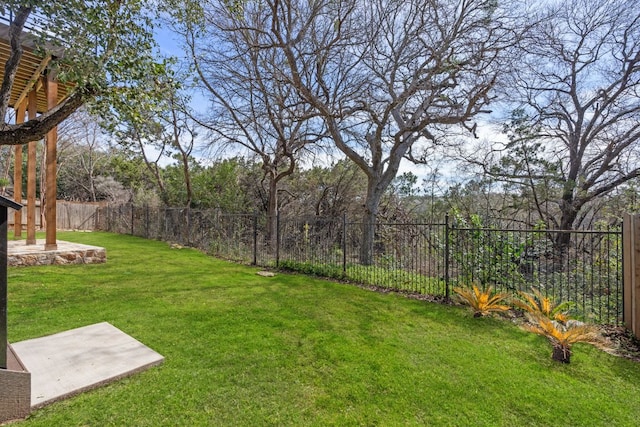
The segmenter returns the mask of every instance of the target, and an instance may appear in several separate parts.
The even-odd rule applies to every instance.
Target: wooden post
[[[37,141],[28,142],[27,176],[27,238],[26,245],[32,245],[36,244],[36,237],[35,235],[36,225],[36,158]],[[29,93],[28,100],[28,110],[29,120],[35,119],[37,114],[37,92],[33,90]]]
[[[45,208],[46,230],[46,237],[45,250],[57,250],[57,245],[56,229],[57,227],[56,208],[57,191],[56,187],[57,163],[57,125],[49,131],[46,136],[46,193]],[[50,110],[57,106],[58,84],[49,73],[46,82],[47,108]]]
[[[640,338],[640,215],[633,216],[625,214],[623,221],[623,269],[624,273],[623,280],[624,284],[623,293],[623,318],[625,325],[636,337]]]
[[[13,184],[14,201],[20,204],[22,203],[23,156],[23,146],[18,144],[15,148],[14,169],[14,186]],[[14,237],[21,237],[22,225],[22,213],[19,211],[14,211]],[[23,123],[25,118],[27,103],[26,98],[18,107],[16,111],[16,124]]]

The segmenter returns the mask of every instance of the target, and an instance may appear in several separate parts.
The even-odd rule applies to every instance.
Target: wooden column
[[[37,141],[28,142],[27,175],[27,236],[26,245],[32,245],[36,244],[36,237],[35,233],[36,227],[36,163]],[[33,90],[29,93],[28,100],[28,112],[29,120],[35,119],[37,114],[37,92]]]
[[[57,220],[56,214],[57,184],[57,126],[49,131],[46,136],[46,193],[45,208],[46,230],[46,237],[45,250],[57,250],[57,234],[56,236]],[[46,81],[47,107],[50,111],[57,105],[58,87],[57,82],[49,75]]]
[[[623,270],[624,274],[623,279],[624,284],[623,293],[623,318],[626,327],[633,332],[636,337],[640,338],[640,215],[633,216],[628,214],[624,216],[623,225]]]
[[[21,204],[22,202],[23,156],[23,146],[18,144],[15,148],[13,189],[15,202]],[[21,237],[22,225],[22,213],[19,211],[14,211],[14,237]],[[16,125],[24,122],[27,106],[27,102],[25,99],[18,107],[16,111]]]

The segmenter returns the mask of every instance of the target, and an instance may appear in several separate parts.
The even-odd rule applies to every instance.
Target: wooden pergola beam
[[[14,103],[14,105],[18,106],[25,100],[29,93],[40,81],[40,79],[47,66],[52,58],[50,54],[43,58],[38,67],[33,73],[30,79],[26,83],[22,91]],[[38,89],[36,87],[36,92]]]

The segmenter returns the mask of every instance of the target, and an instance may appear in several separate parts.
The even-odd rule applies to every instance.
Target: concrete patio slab
[[[43,337],[11,344],[14,350],[26,368],[31,374],[31,408],[37,408],[73,395],[98,387],[157,365],[164,361],[164,357],[107,322],[104,322]]]

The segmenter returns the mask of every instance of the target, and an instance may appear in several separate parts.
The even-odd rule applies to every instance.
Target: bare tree
[[[267,0],[246,5],[235,12],[245,31],[251,31],[259,48],[281,52],[287,61],[275,77],[286,81],[295,88],[301,98],[312,106],[322,118],[335,145],[366,174],[368,183],[364,206],[361,263],[371,264],[376,218],[381,198],[396,175],[403,158],[425,161],[421,153],[426,145],[444,143],[446,133],[451,125],[461,125],[473,132],[472,118],[485,111],[491,99],[490,93],[502,68],[508,65],[502,57],[517,36],[512,23],[495,1],[471,0],[434,1],[414,0],[320,0],[311,2],[294,0]]]
[[[183,30],[199,80],[199,84],[211,102],[211,111],[199,121],[209,129],[213,137],[213,144],[226,144],[242,148],[259,158],[262,164],[268,200],[266,208],[268,220],[267,237],[270,242],[275,239],[276,220],[280,204],[278,195],[281,182],[293,174],[301,158],[310,155],[324,135],[322,121],[314,120],[317,114],[313,108],[302,100],[296,90],[279,76],[287,61],[281,51],[273,49],[260,49],[260,35],[246,26],[257,28],[262,25],[258,20],[263,18],[258,14],[248,14],[242,17],[225,2],[213,2],[202,11],[204,32],[200,35],[191,22],[184,22]],[[246,3],[247,8],[261,8],[259,4]]]
[[[486,172],[527,191],[542,219],[554,227],[567,231],[581,226],[589,215],[589,206],[622,185],[640,176],[640,51],[640,12],[635,1],[623,0],[572,0],[568,2],[554,2],[541,12],[546,15],[521,44],[521,64],[514,73],[507,95],[515,108],[506,128],[509,142],[494,147],[493,157],[482,162]],[[567,234],[560,234],[558,244],[566,244]]]
[[[99,195],[96,189],[96,179],[104,173],[103,167],[108,155],[105,146],[106,134],[98,123],[97,118],[91,116],[85,109],[81,108],[74,113],[71,120],[63,122],[58,131],[58,143],[59,147],[57,160],[58,188],[61,197],[68,200],[97,201]]]
[[[289,192],[287,210],[298,216],[314,215],[320,217],[339,218],[344,215],[352,216],[361,214],[360,209],[357,208],[358,202],[362,203],[366,187],[366,181],[363,173],[354,163],[347,159],[343,159],[328,166],[317,165],[311,168],[306,169],[297,174],[295,182],[291,182],[288,186]]]
[[[182,172],[185,193],[184,206],[190,208],[193,201],[193,192],[191,178],[192,153],[196,147],[199,127],[197,123],[191,118],[190,108],[188,104],[189,98],[174,80],[170,79],[164,85],[164,100],[156,106],[155,111],[149,112],[143,120],[138,120],[138,115],[128,116],[120,116],[128,120],[112,125],[117,128],[115,132],[120,143],[141,156],[147,169],[153,178],[161,199],[166,206],[169,202],[169,191],[164,181],[163,169],[169,161],[177,161]]]
[[[192,154],[196,144],[197,134],[197,124],[191,118],[183,99],[177,97],[175,92],[171,92],[169,96],[169,109],[165,115],[161,116],[161,120],[165,123],[165,135],[164,139],[174,153],[174,158],[179,162],[183,174],[186,193],[186,199],[185,204],[186,208],[191,208],[193,197],[193,192],[191,175],[191,168]]]

